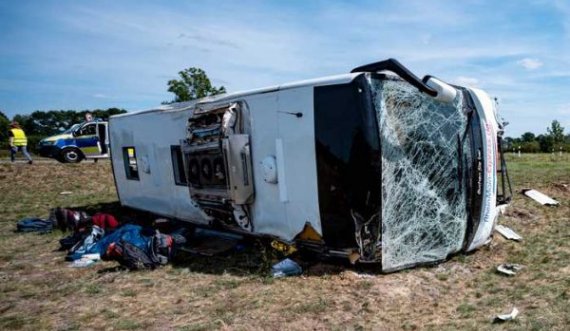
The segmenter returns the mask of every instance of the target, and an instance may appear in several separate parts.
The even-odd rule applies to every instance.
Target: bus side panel
[[[180,139],[184,138],[187,119],[190,115],[189,111],[180,111],[176,112],[155,112],[131,116],[125,116],[111,119],[109,128],[113,167],[118,192],[122,205],[152,212],[157,214],[198,223],[208,223],[201,213],[191,202],[188,186],[175,184],[171,146],[178,146]],[[129,147],[134,147],[139,179],[127,179],[125,162],[129,162],[123,149]]]
[[[249,109],[251,126],[251,137],[250,137],[255,197],[254,203],[251,206],[252,220],[255,233],[272,235],[280,237],[284,239],[292,238],[287,221],[285,207],[284,203],[280,201],[279,183],[275,184],[265,182],[263,174],[263,168],[262,161],[268,157],[276,157],[276,141],[278,137],[277,117],[278,115],[278,93],[274,92],[249,96],[244,99]]]
[[[322,236],[319,206],[318,193],[314,119],[313,86],[306,87],[283,90],[279,92],[278,132],[282,143],[284,172],[285,176],[284,182],[278,185],[286,185],[287,199],[285,205],[289,227],[289,237],[293,237],[302,231],[307,222]],[[301,112],[301,116],[293,115]]]

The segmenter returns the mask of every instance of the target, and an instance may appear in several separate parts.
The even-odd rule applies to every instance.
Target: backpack
[[[57,225],[63,232],[68,230],[75,231],[91,224],[91,220],[88,215],[84,212],[76,211],[70,209],[57,207],[57,208],[51,210],[50,217]]]
[[[155,235],[151,238],[150,257],[155,263],[163,265],[167,264],[171,257],[173,248],[174,241],[172,236],[165,234],[163,234],[157,231]]]
[[[119,226],[119,223],[113,215],[104,213],[96,213],[92,218],[92,222],[93,224],[98,226],[103,229],[107,230],[113,229]]]
[[[130,270],[153,270],[158,265],[143,250],[128,242],[121,239],[119,242],[114,242],[109,245],[104,256],[105,260],[115,260]]]
[[[52,231],[54,224],[52,220],[46,220],[38,218],[32,218],[28,217],[21,220],[17,223],[17,232],[32,232],[47,233]]]

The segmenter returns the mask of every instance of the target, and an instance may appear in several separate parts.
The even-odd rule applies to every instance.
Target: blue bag
[[[52,231],[55,223],[51,220],[46,220],[32,217],[28,217],[21,220],[17,223],[17,232],[32,232],[47,233]]]

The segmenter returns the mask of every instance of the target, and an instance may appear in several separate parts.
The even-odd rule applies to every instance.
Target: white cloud
[[[94,98],[100,98],[105,99],[103,98],[108,98],[108,96],[104,94],[100,93],[97,93],[92,95]]]
[[[471,87],[478,87],[480,82],[479,81],[477,78],[464,76],[458,76],[454,81],[457,85]]]
[[[543,64],[540,60],[531,58],[525,58],[516,62],[523,67],[528,70],[534,70],[543,66]]]

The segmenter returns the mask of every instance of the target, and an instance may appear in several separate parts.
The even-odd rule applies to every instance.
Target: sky
[[[480,88],[498,98],[500,114],[509,124],[506,128],[507,136],[518,136],[525,132],[545,133],[552,120],[557,119],[570,133],[570,1],[305,1],[37,1],[16,0],[0,2],[0,109],[9,117],[38,110],[71,109],[78,110],[117,107],[131,111],[151,108],[174,97],[167,90],[167,81],[177,77],[177,72],[187,67],[199,67],[205,70],[215,86],[223,85],[231,92],[348,72],[354,67],[392,57],[397,59],[421,77],[429,73],[450,83]]]

